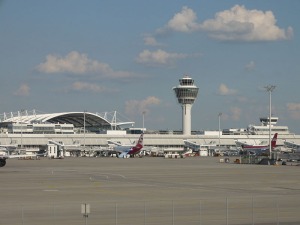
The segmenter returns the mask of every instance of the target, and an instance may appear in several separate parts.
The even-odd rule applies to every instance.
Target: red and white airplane
[[[135,156],[133,155],[139,154],[143,147],[143,134],[142,132],[138,140],[138,141],[135,146],[129,145],[123,145],[118,142],[116,142],[109,140],[108,142],[109,144],[113,144],[115,145],[114,150],[115,151],[119,153],[118,157],[121,158],[128,158],[131,156]]]
[[[254,153],[261,153],[269,150],[269,145],[265,145],[259,144],[258,145],[240,141],[236,141],[237,146],[241,146],[243,150],[249,151]],[[276,147],[277,137],[278,133],[275,133],[271,141],[271,149],[274,149]]]

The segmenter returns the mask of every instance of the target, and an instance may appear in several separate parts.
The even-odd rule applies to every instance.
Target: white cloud
[[[250,71],[254,70],[256,66],[254,61],[251,61],[245,65],[245,70]]]
[[[71,86],[71,90],[78,91],[83,91],[99,93],[102,92],[115,92],[116,90],[92,83],[84,82],[73,82]]]
[[[21,84],[19,88],[14,92],[14,95],[19,96],[29,96],[30,92],[30,87],[26,84]]]
[[[160,46],[163,44],[158,43],[155,37],[153,36],[148,36],[148,35],[144,37],[144,44],[148,46]]]
[[[175,31],[184,32],[190,32],[196,30],[198,26],[197,22],[197,16],[195,12],[191,9],[185,6],[184,6],[180,12],[174,15],[174,16],[167,24],[167,28],[168,28]]]
[[[206,20],[201,23],[197,21],[197,15],[193,10],[185,6],[182,8],[181,12],[175,14],[173,18],[169,20],[169,21],[165,27],[157,30],[156,34],[162,34],[170,31],[181,32],[189,32],[202,31],[207,32],[210,37],[224,41],[272,41],[289,39],[293,37],[293,28],[289,27],[286,29],[279,28],[276,24],[276,19],[272,11],[250,10],[246,9],[244,5],[235,5],[230,9],[215,13],[215,18]]]
[[[228,40],[251,41],[271,41],[289,39],[293,36],[293,29],[288,26],[287,30],[281,29],[276,25],[276,19],[272,11],[268,11],[264,12],[259,10],[247,10],[244,6],[236,5],[230,9],[216,13],[214,19],[210,19],[203,22],[200,26],[201,29],[207,31],[211,37],[221,40],[230,41]]]
[[[237,91],[233,89],[229,89],[225,84],[220,84],[220,85],[217,92],[219,95],[227,96],[228,95],[233,95],[237,93]]]
[[[161,102],[161,100],[153,96],[150,96],[143,100],[130,100],[126,102],[125,103],[125,111],[127,115],[134,115],[141,114],[144,112],[149,113],[149,107],[153,106],[154,105],[159,105]]]
[[[137,62],[145,64],[154,65],[165,65],[174,63],[176,60],[188,57],[188,55],[187,54],[179,53],[169,53],[160,49],[153,51],[145,50],[139,54],[139,55],[136,60]]]
[[[90,59],[86,54],[82,54],[76,51],[72,51],[64,57],[56,55],[50,55],[52,54],[47,55],[45,62],[38,65],[37,70],[44,73],[64,73],[79,74],[83,74],[94,73],[101,76],[109,78],[125,78],[134,77],[138,76],[130,72],[122,71],[116,71],[111,68],[108,64],[104,63],[94,60]]]
[[[287,103],[287,108],[288,112],[291,117],[291,118],[296,119],[298,119],[296,120],[300,119],[300,103]]]
[[[111,71],[111,69],[108,64],[102,63],[95,60],[90,60],[86,54],[81,54],[75,51],[72,51],[64,57],[59,56],[55,55],[47,55],[46,60],[46,62],[42,63],[41,64],[37,66],[37,68],[40,72],[49,73],[55,73],[66,72],[78,74],[82,74],[92,72],[102,72],[107,73]]]

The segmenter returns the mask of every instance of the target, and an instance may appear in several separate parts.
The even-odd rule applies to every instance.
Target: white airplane
[[[32,157],[36,157],[36,155],[27,155],[21,154],[23,155],[0,155],[0,167],[4,167],[6,164],[6,159],[13,158],[19,158]]]
[[[31,157],[35,157],[38,155],[26,154],[20,154],[20,149],[18,150],[17,147],[17,145],[0,145],[0,150],[5,153],[0,155],[0,167],[4,167],[6,164],[6,159],[13,158],[20,158]],[[18,151],[19,151],[18,154],[10,154],[13,152],[16,153],[17,150]]]
[[[109,144],[113,144],[115,145],[114,150],[115,151],[119,153],[118,157],[121,158],[128,158],[137,154],[142,150],[143,146],[143,133],[142,133],[139,138],[137,144],[135,146],[129,145],[123,145],[118,142],[116,142],[109,140],[108,142]]]

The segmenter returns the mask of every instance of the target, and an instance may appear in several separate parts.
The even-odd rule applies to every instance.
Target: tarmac
[[[292,225],[300,224],[300,167],[288,165],[259,165],[237,164],[232,162],[237,158],[230,158],[230,163],[220,162],[220,157],[191,157],[176,159],[168,159],[161,157],[148,157],[123,159],[107,157],[97,158],[82,157],[78,158],[28,160],[8,159],[5,167],[0,168],[1,185],[0,190],[0,225],[46,225],[50,224],[63,225],[95,224],[133,225],[137,224],[152,225],[165,224],[176,225],[180,224],[189,225],[200,224],[204,225],[255,224],[259,225],[280,224]],[[89,204],[91,213],[85,215],[81,210],[82,204]]]

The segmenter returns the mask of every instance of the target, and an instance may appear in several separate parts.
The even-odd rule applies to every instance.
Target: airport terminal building
[[[92,152],[109,149],[108,141],[112,140],[125,144],[132,144],[138,137],[143,129],[132,128],[134,122],[121,120],[122,116],[116,112],[107,113],[75,112],[47,113],[37,113],[35,110],[31,111],[24,111],[13,113],[9,113],[3,114],[0,123],[0,146],[15,146],[21,149],[26,149],[26,152],[35,153],[41,153],[46,152],[49,145],[59,145],[72,152]],[[202,145],[209,146],[221,146],[227,148],[236,146],[236,140],[249,139],[263,139],[268,140],[269,136],[264,130],[264,126],[261,126],[261,134],[258,130],[259,126],[254,127],[258,131],[253,134],[253,125],[251,130],[224,129],[223,131],[199,131],[186,135],[179,131],[148,131],[144,128],[144,148],[162,152],[180,152],[187,148],[187,143],[194,143],[198,146]],[[300,143],[300,135],[291,134],[287,132],[288,127],[280,126],[274,126],[274,132],[282,131],[278,136],[278,145],[283,145],[284,140],[292,140]]]
[[[116,112],[93,113],[85,111],[83,112],[70,112],[44,113],[33,111],[22,110],[14,113],[3,113],[0,117],[0,148],[8,148],[13,146],[19,149],[26,149],[25,152],[43,153],[49,150],[49,146],[52,147],[62,148],[66,152],[76,152],[76,155],[80,155],[109,149],[109,141],[118,142],[127,145],[133,144],[138,138],[140,133],[144,133],[144,149],[163,153],[170,152],[183,152],[189,149],[200,149],[202,145],[210,148],[221,147],[226,149],[237,148],[237,141],[242,142],[250,140],[254,141],[258,140],[267,142],[269,139],[269,128],[271,125],[271,134],[278,133],[277,145],[283,146],[285,142],[296,143],[300,147],[300,136],[289,132],[288,126],[277,126],[278,117],[265,117],[260,119],[261,125],[250,125],[245,129],[226,129],[215,131],[191,131],[191,108],[198,95],[198,87],[194,84],[194,80],[190,76],[185,76],[179,80],[179,84],[173,88],[174,93],[182,109],[182,131],[150,131],[145,128],[134,128],[134,122],[130,121],[120,114]]]

